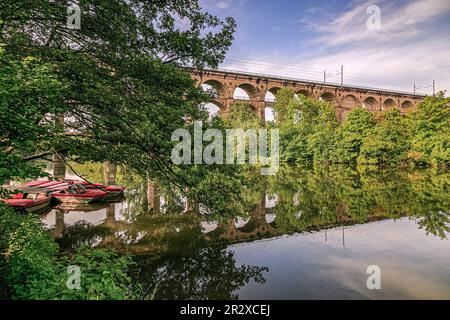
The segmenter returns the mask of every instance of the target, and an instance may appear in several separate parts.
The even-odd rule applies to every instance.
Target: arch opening
[[[395,101],[391,98],[386,99],[383,103],[383,111],[387,111],[397,107],[397,105]]]
[[[341,106],[346,109],[353,109],[357,107],[358,105],[358,101],[356,97],[352,95],[346,95],[342,100]]]
[[[401,110],[403,111],[407,111],[411,110],[414,106],[412,102],[408,100],[406,100],[402,102],[401,106]]]
[[[328,92],[324,92],[319,96],[319,100],[322,101],[326,102],[331,103],[335,102],[335,97],[332,93]]]
[[[267,91],[264,98],[264,101],[270,103],[274,103],[276,102],[276,98],[274,94],[272,92],[268,91]]]
[[[222,112],[223,108],[222,104],[221,104],[217,101],[212,100],[210,102],[202,104],[201,106],[204,110],[208,112],[209,116],[209,118],[212,118],[216,116],[220,116]]]
[[[251,84],[245,83],[241,84],[236,87],[233,93],[233,99],[238,100],[249,100],[254,99],[257,95],[257,89],[253,86]]]
[[[304,89],[301,89],[295,92],[296,96],[300,97],[302,95],[306,97],[310,97],[311,95],[311,94],[308,90]]]
[[[213,98],[223,97],[227,97],[227,92],[226,88],[224,84],[216,80],[206,80],[201,86],[204,92],[210,93]]]
[[[379,105],[377,100],[373,97],[368,97],[364,100],[363,104],[363,108],[364,108],[368,110],[375,111],[379,110]]]

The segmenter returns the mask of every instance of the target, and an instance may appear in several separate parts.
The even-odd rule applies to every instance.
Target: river
[[[41,219],[54,235],[63,250],[71,250],[81,245],[86,245],[129,252],[136,263],[132,281],[140,284],[149,298],[160,299],[444,299],[450,299],[450,173],[441,173],[431,169],[379,169],[371,167],[316,166],[312,167],[282,167],[275,177],[259,177],[244,193],[247,215],[223,221],[209,221],[207,216],[193,213],[188,203],[166,186],[123,181],[128,186],[127,197],[123,202],[60,210],[54,209]]]

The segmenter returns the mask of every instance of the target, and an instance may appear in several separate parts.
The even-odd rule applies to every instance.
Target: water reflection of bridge
[[[218,238],[227,240],[230,242],[238,242],[280,235],[280,232],[277,228],[275,220],[275,216],[272,212],[272,208],[266,208],[265,201],[255,206],[257,207],[250,213],[248,219],[229,219],[225,222],[219,222],[214,224],[215,228],[211,230],[204,228],[206,239],[213,239]]]
[[[189,221],[190,232],[196,233],[195,237],[202,238],[209,240],[216,239],[223,239],[230,243],[244,242],[258,239],[276,237],[287,232],[277,224],[277,213],[279,202],[296,204],[297,194],[292,199],[272,194],[261,193],[258,202],[254,205],[247,217],[220,221],[205,221],[202,216],[192,212],[189,206],[185,206],[183,212],[174,213],[166,212],[165,207],[168,200],[155,188],[149,188],[144,196],[146,200],[146,206],[151,210],[140,216],[133,216],[133,212],[137,211],[136,202],[128,201],[121,203],[111,203],[91,208],[91,210],[75,211],[53,210],[45,219],[46,226],[53,231],[56,237],[62,237],[80,221],[84,221],[92,228],[98,230],[108,230],[97,237],[94,245],[105,246],[115,243],[126,243],[130,245],[130,249],[136,252],[146,252],[157,249],[155,243],[160,240],[161,230],[171,227],[171,220],[174,216]],[[356,224],[345,213],[345,207],[336,207],[336,219],[334,223],[315,224],[312,229],[317,230],[324,229],[324,240],[327,240],[326,228],[342,226],[342,243],[345,247],[344,232],[344,225]],[[371,216],[368,221],[384,219],[384,216]],[[302,212],[296,212],[295,219],[301,219]],[[181,228],[177,233],[186,231]]]
[[[280,232],[277,230],[273,208],[266,208],[265,200],[258,204],[246,218],[230,219],[223,221],[214,222],[201,221],[197,215],[196,220],[199,225],[201,231],[206,239],[222,239],[232,242],[238,242],[280,235]],[[45,217],[44,221],[48,228],[53,231],[55,237],[62,237],[66,231],[80,222],[87,223],[90,227],[103,228],[111,231],[109,235],[101,242],[105,243],[115,242],[114,235],[118,232],[135,228],[132,221],[127,221],[123,214],[124,209],[121,203],[119,204],[112,203],[94,207],[91,210],[75,211],[67,211],[55,209]],[[162,217],[166,214],[160,208],[149,217],[151,218]],[[181,215],[194,215],[191,211],[186,211]],[[163,198],[153,202],[156,204],[164,202]]]

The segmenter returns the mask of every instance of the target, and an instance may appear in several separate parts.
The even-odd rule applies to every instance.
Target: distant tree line
[[[265,125],[280,129],[280,159],[287,163],[299,163],[310,162],[360,164],[395,165],[436,166],[444,169],[450,167],[450,98],[444,98],[444,93],[440,93],[434,97],[426,97],[424,101],[418,105],[418,109],[403,116],[398,108],[382,113],[374,113],[362,108],[357,108],[349,112],[346,119],[341,122],[337,120],[334,107],[329,103],[308,98],[302,95],[298,96],[291,89],[283,88],[278,91],[274,108],[275,118],[273,122],[269,122]],[[225,123],[231,127],[253,127],[264,126],[257,116],[241,103],[232,106],[225,118]]]

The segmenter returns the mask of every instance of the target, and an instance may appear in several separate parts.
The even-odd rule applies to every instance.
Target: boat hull
[[[19,201],[11,201],[6,200],[5,203],[19,211],[25,213],[43,214],[49,212],[51,209],[52,200],[49,196],[49,198],[35,201],[33,203],[27,204],[21,204],[17,202]]]
[[[73,195],[68,195],[64,194],[60,195],[56,194],[54,194],[51,196],[57,199],[62,203],[69,204],[88,204],[96,201],[103,197],[101,196],[93,196]]]

